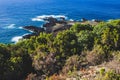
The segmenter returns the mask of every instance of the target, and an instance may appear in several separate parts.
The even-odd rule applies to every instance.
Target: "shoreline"
[[[27,30],[31,32],[32,33],[23,36],[23,39],[28,39],[32,36],[38,36],[41,32],[50,33],[55,33],[55,34],[60,31],[68,29],[74,25],[76,23],[85,24],[96,25],[100,22],[102,22],[102,20],[99,20],[95,19],[91,20],[91,21],[84,18],[83,17],[80,21],[70,20],[66,20],[66,17],[62,16],[63,17],[57,16],[59,17],[47,16],[48,17],[41,18],[39,19],[45,22],[42,26],[44,27],[40,27],[29,25],[31,26],[27,26],[21,27],[25,30]]]
[[[37,36],[42,32],[48,33],[52,33],[56,35],[59,31],[65,30],[70,28],[71,27],[75,24],[77,23],[81,24],[85,24],[96,25],[101,22],[108,22],[112,20],[115,20],[113,19],[106,20],[104,21],[105,20],[94,19],[90,20],[83,18],[79,20],[67,19],[67,17],[65,16],[58,16],[56,17],[52,16],[48,16],[44,17],[46,16],[42,17],[40,16],[36,18],[38,18],[40,17],[40,19],[45,22],[41,25],[43,27],[37,27],[39,26],[30,25],[21,27],[19,28],[27,31],[29,31],[29,33],[24,34],[20,36],[15,36],[10,40],[12,41],[7,44],[11,43],[16,43],[23,39],[29,39],[33,36]],[[8,43],[4,43],[6,44]],[[21,38],[18,38],[19,37]]]

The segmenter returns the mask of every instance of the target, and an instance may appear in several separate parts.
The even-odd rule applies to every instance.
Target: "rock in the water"
[[[45,20],[43,21],[47,21],[51,23],[56,23],[57,21],[57,19],[52,17],[47,17],[43,19]]]
[[[41,28],[33,26],[24,26],[26,27],[22,27],[25,29],[33,32],[36,33],[44,32],[45,31],[44,28]]]
[[[87,21],[87,19],[83,18],[80,20],[83,22]]]
[[[94,19],[91,21],[96,22],[102,22],[102,20]]]
[[[44,28],[37,27],[33,26],[27,26],[23,27],[23,28],[29,31],[32,31],[34,33],[28,34],[23,36],[24,39],[28,39],[32,36],[37,36],[41,33],[39,32],[44,32],[45,31]]]

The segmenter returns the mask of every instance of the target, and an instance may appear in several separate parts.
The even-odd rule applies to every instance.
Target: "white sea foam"
[[[63,15],[41,15],[43,16],[38,16],[34,18],[32,18],[32,21],[43,21],[44,18],[51,17],[55,18],[64,17],[66,20],[67,18],[67,17]]]
[[[75,21],[72,19],[68,20],[71,21]]]
[[[29,30],[22,28],[23,29],[29,31],[31,33],[33,33],[35,31]]]
[[[3,28],[7,29],[11,29],[15,28],[15,24],[11,24],[5,27]]]
[[[19,29],[23,29],[23,27],[18,27]]]
[[[21,36],[29,35],[31,33],[27,33]]]
[[[23,36],[30,34],[31,33],[26,33],[21,36],[16,36],[11,39],[11,42],[17,43],[19,40],[23,38]]]
[[[44,20],[37,17],[36,18],[32,18],[32,21],[42,21]]]
[[[22,40],[22,36],[16,36],[12,38],[11,41],[17,43],[21,38]]]

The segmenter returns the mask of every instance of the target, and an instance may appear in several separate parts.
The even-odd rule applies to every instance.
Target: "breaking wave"
[[[23,27],[18,27],[18,29],[23,29]]]
[[[30,34],[31,33],[26,33],[21,36],[16,36],[11,39],[11,42],[17,43],[19,40],[23,38],[23,36]]]
[[[7,29],[11,29],[15,28],[15,24],[11,24],[5,27],[3,28]]]
[[[45,21],[43,19],[47,17],[51,17],[55,18],[64,17],[66,20],[67,18],[67,17],[63,15],[40,15],[42,16],[38,16],[34,18],[32,18],[32,21]]]
[[[22,36],[16,36],[12,38],[11,41],[17,43],[21,38],[22,40]]]

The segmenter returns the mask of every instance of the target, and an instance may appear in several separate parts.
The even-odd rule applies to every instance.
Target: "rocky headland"
[[[87,24],[89,23],[91,25],[95,25],[100,22],[101,22],[101,20],[97,20],[95,19],[91,21],[88,20],[84,18],[81,19],[81,21],[77,21],[71,20],[73,21],[69,20],[66,20],[65,17],[53,18],[55,17],[46,17],[42,19],[46,22],[41,26],[43,27],[31,26],[33,25],[28,26],[24,26],[23,29],[33,32],[30,34],[24,35],[23,37],[24,39],[28,39],[32,36],[37,36],[42,32],[51,33],[55,33],[55,34],[60,31],[63,30],[64,30],[68,29],[76,23]]]

